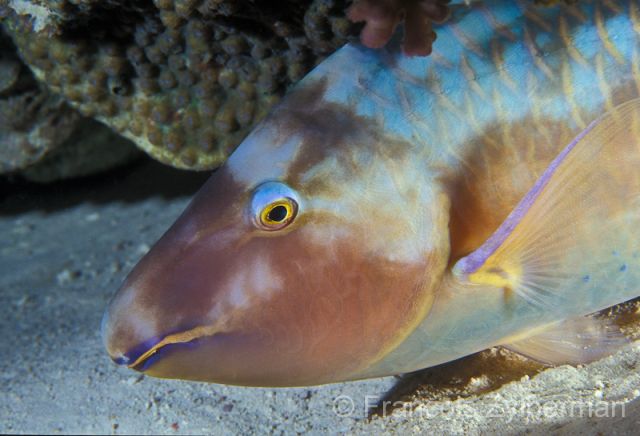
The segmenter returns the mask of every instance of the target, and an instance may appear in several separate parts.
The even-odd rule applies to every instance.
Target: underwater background
[[[636,345],[589,365],[548,369],[497,348],[415,374],[309,388],[261,389],[148,378],[113,364],[105,352],[99,325],[106,305],[129,271],[175,220],[215,166],[219,164],[285,91],[332,51],[357,37],[359,29],[343,16],[349,2],[343,0],[267,1],[196,0],[117,1],[77,0],[33,1],[0,1],[0,344],[0,433],[209,434],[388,432],[417,433],[495,433],[632,434],[640,423],[640,346]]]

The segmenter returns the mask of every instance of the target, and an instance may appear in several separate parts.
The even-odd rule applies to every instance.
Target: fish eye
[[[272,205],[267,209],[266,220],[275,223],[279,223],[284,221],[291,214],[290,211],[289,205],[278,204],[276,205]]]
[[[260,229],[270,231],[279,230],[289,225],[295,218],[298,212],[299,207],[296,193],[285,184],[278,182],[268,182],[259,186],[254,192],[251,204],[252,213],[255,223]]]
[[[288,198],[284,198],[268,205],[263,209],[260,215],[260,223],[263,228],[267,230],[278,230],[286,226],[294,220],[297,210],[297,206],[295,202]]]

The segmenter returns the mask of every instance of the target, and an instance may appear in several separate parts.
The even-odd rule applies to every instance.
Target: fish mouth
[[[199,326],[192,329],[172,334],[162,337],[158,337],[147,340],[121,356],[112,358],[115,363],[142,372],[148,369],[159,356],[160,352],[165,348],[172,345],[187,344],[202,338],[212,336],[220,332],[219,329],[213,326]]]

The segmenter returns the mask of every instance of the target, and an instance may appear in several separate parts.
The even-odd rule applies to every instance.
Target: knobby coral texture
[[[431,25],[448,17],[448,0],[289,0],[277,2],[266,0],[143,0],[132,2],[121,0],[0,0],[0,26],[13,41],[7,43],[20,56],[1,61],[7,70],[5,82],[11,82],[19,71],[21,77],[33,77],[30,87],[37,101],[44,100],[49,108],[61,107],[58,116],[51,119],[51,113],[40,109],[42,123],[56,122],[59,128],[37,131],[54,134],[52,141],[23,141],[22,137],[34,138],[27,125],[14,135],[9,157],[0,156],[2,167],[9,171],[35,162],[73,130],[61,127],[73,124],[78,118],[72,107],[85,116],[97,119],[129,139],[156,159],[173,166],[192,169],[209,169],[220,165],[252,128],[287,90],[323,59],[349,40],[360,38],[369,48],[385,45],[397,26],[404,22],[404,51],[410,55],[427,55],[436,36]],[[3,123],[11,122],[20,113],[28,113],[25,119],[32,119],[33,104],[24,87],[3,85],[0,106],[7,106]],[[568,0],[537,0],[545,4]],[[22,61],[27,66],[17,70]]]
[[[173,166],[194,169],[206,169],[218,166],[293,83],[299,80],[319,62],[352,37],[357,38],[358,27],[345,18],[346,0],[289,0],[278,2],[263,0],[145,0],[133,2],[117,0],[61,0],[55,1],[30,0],[0,4],[2,25],[15,43],[18,52],[38,80],[85,115],[98,119],[130,139],[158,160]]]
[[[69,108],[60,97],[53,94],[37,82],[27,67],[20,61],[10,40],[0,29],[0,174],[11,172],[25,168],[39,161],[62,144],[70,135],[79,120],[79,115]]]

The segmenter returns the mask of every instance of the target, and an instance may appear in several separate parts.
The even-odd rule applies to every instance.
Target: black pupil
[[[273,208],[269,211],[268,216],[269,220],[273,221],[274,222],[282,222],[287,216],[287,208],[281,205],[278,205]]]

